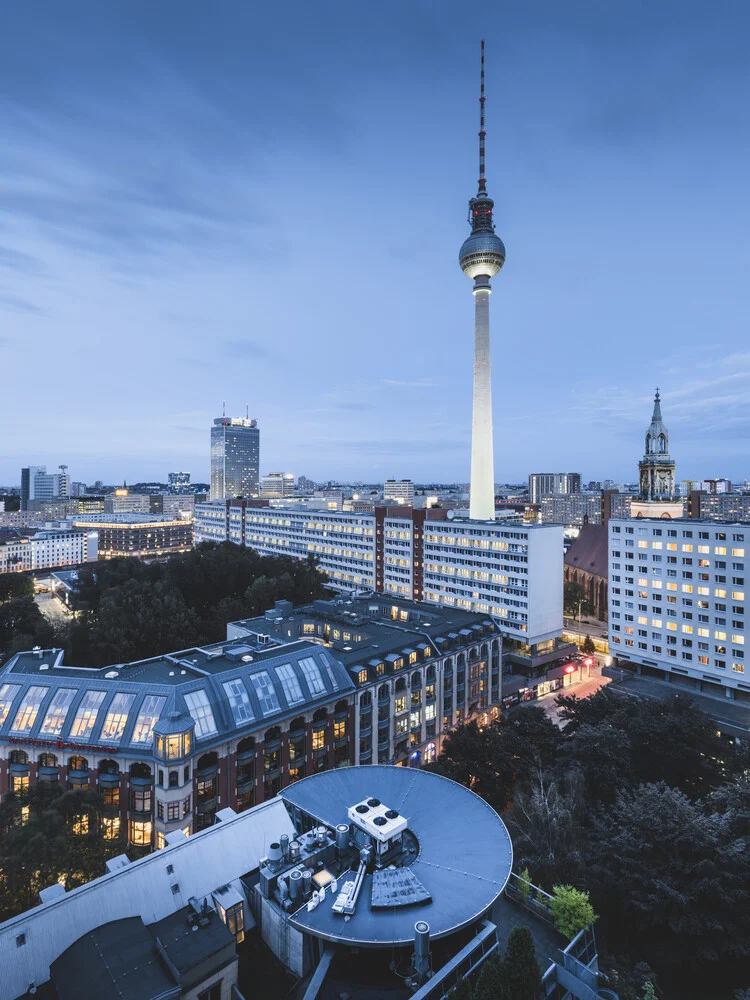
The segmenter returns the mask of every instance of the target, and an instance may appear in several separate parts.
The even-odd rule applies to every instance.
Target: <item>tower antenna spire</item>
[[[481,194],[486,194],[485,156],[485,140],[486,136],[485,125],[485,79],[484,58],[485,42],[482,38],[481,43],[480,98],[479,96],[480,110],[479,151],[479,169],[478,192]]]

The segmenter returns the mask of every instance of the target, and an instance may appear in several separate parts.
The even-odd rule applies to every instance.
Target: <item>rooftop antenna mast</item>
[[[480,110],[479,151],[479,173],[478,190],[480,194],[486,194],[485,153],[485,141],[486,135],[485,124],[485,42],[482,38],[481,43],[480,98],[479,96]]]
[[[222,416],[225,417],[226,415],[226,405],[225,401],[223,401],[222,406]]]
[[[246,403],[246,420],[249,419],[249,403]]]

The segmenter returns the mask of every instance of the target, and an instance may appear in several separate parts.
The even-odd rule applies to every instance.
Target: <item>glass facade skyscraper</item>
[[[211,500],[242,497],[247,498],[259,496],[259,430],[256,419],[224,417],[214,419],[211,431],[211,469],[210,496]]]

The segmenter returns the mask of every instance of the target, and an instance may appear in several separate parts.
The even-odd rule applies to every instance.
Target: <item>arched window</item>
[[[363,693],[360,699],[360,708],[369,707],[372,703],[372,696],[371,691],[368,690]]]
[[[460,653],[457,658],[457,668],[460,669],[465,666],[466,660],[464,653]]]
[[[202,755],[197,762],[197,768],[199,771],[208,768],[218,766],[218,756],[216,752],[210,752]]]
[[[254,751],[255,747],[255,738],[251,736],[243,739],[238,743],[237,750],[238,754],[242,754]]]
[[[141,762],[137,762],[130,765],[129,771],[130,777],[146,778],[150,778],[152,774],[150,766]]]
[[[347,712],[348,708],[346,701],[342,700],[337,702],[334,709],[336,713]]]
[[[395,691],[398,692],[406,690],[406,679],[402,677],[397,679],[395,686]]]
[[[119,774],[119,766],[117,762],[111,759],[104,759],[99,762],[98,769],[100,774],[116,775]]]
[[[81,756],[73,756],[69,758],[68,765],[69,770],[83,772],[88,772],[88,762],[86,758]]]
[[[444,662],[444,671],[449,674],[453,668],[453,662],[452,658],[448,657]]]
[[[57,759],[56,755],[49,753],[40,754],[38,762],[40,767],[57,767]]]
[[[267,730],[264,736],[264,743],[268,743],[280,740],[281,736],[281,731],[278,726],[274,726]]]
[[[483,643],[480,648],[480,657],[485,659],[488,655],[488,647],[486,643]]]
[[[13,764],[28,764],[28,755],[25,751],[19,750],[12,750],[9,755],[9,762]]]
[[[420,687],[422,683],[422,679],[421,675],[418,671],[411,674],[411,688]]]
[[[327,717],[327,710],[324,708],[320,708],[315,712],[313,717],[313,721],[316,722],[326,721]]]

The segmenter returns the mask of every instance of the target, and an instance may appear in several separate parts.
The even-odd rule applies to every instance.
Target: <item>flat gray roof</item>
[[[367,875],[354,914],[347,919],[332,910],[335,897],[327,893],[324,900],[310,912],[306,905],[289,917],[291,924],[325,940],[369,947],[387,947],[413,943],[415,922],[423,920],[428,922],[432,938],[447,936],[474,922],[491,907],[505,887],[512,868],[512,846],[508,832],[500,816],[482,799],[464,786],[431,772],[395,766],[368,765],[341,768],[304,778],[278,793],[288,806],[296,807],[317,822],[332,828],[347,820],[347,809],[372,795],[408,820],[408,830],[418,839],[417,857],[407,869],[419,880],[432,898],[427,904],[382,910],[371,908],[372,876]]]

